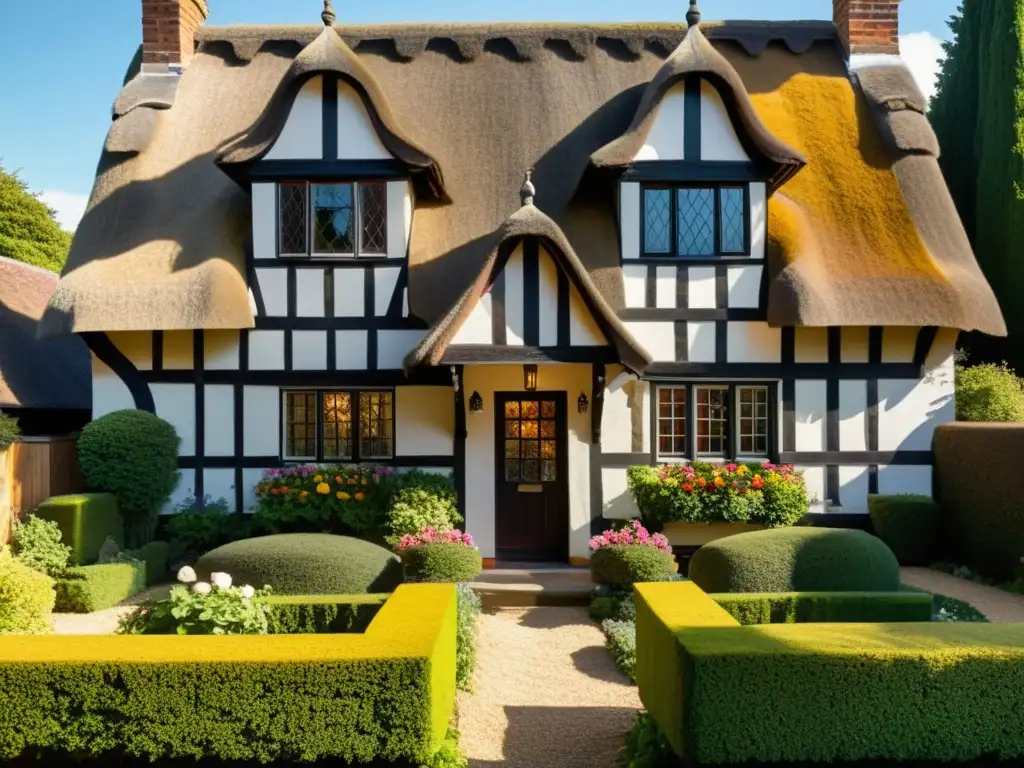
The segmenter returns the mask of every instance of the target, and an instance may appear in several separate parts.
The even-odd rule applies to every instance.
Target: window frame
[[[639,219],[640,253],[641,257],[683,261],[714,258],[749,257],[752,251],[750,183],[736,182],[665,182],[652,181],[640,183],[640,204]],[[684,189],[711,189],[714,195],[713,254],[679,254],[678,231],[678,191]],[[648,251],[647,246],[646,217],[646,198],[648,190],[669,190],[669,248],[667,252]],[[721,191],[730,189],[741,190],[743,194],[744,228],[742,249],[737,251],[723,251],[722,246],[722,206]]]
[[[650,429],[652,444],[652,456],[657,463],[690,463],[698,461],[710,463],[774,461],[778,454],[779,434],[779,384],[775,381],[731,381],[709,380],[705,381],[652,382]],[[728,389],[727,432],[726,450],[721,453],[699,453],[697,449],[697,402],[696,393],[698,389]],[[740,389],[765,389],[767,393],[767,441],[765,454],[740,452]],[[684,421],[686,451],[682,452],[661,452],[660,390],[685,390],[686,403]]]
[[[368,462],[392,462],[396,455],[396,391],[394,387],[358,387],[354,388],[310,387],[281,387],[280,392],[279,456],[282,462],[288,464],[315,463],[357,464]],[[362,436],[360,426],[360,394],[367,393],[387,394],[391,396],[390,434],[385,437],[390,441],[391,451],[390,456],[374,455],[362,455],[361,447]],[[287,455],[288,415],[287,402],[289,393],[313,393],[316,397],[316,448],[314,457],[296,457]],[[352,446],[351,458],[324,457],[324,429],[323,408],[325,394],[348,394],[351,399],[351,423],[350,438]]]
[[[387,180],[362,178],[352,179],[281,180],[275,182],[275,244],[278,257],[288,259],[333,260],[363,260],[384,259],[388,258],[388,240],[390,221]],[[352,189],[352,207],[355,224],[354,248],[352,252],[336,253],[315,251],[314,187],[331,185],[349,185]],[[306,253],[286,253],[283,249],[281,205],[282,198],[281,191],[283,187],[302,185],[305,190],[305,219]],[[383,251],[363,253],[364,226],[362,218],[363,208],[361,189],[362,185],[375,185],[383,187]]]

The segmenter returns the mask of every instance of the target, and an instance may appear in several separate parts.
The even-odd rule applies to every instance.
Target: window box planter
[[[698,547],[718,539],[741,533],[763,530],[770,526],[760,524],[738,523],[691,523],[678,521],[666,523],[661,532],[666,536],[673,547]]]

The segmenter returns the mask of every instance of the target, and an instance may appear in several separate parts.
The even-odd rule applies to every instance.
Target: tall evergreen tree
[[[0,255],[57,272],[63,267],[71,240],[71,234],[62,230],[56,220],[54,211],[30,193],[26,183],[15,173],[10,173],[0,166]]]
[[[947,57],[943,64],[936,95],[931,106],[931,119],[943,150],[940,164],[982,269],[996,293],[1011,335],[1005,343],[983,338],[970,339],[975,358],[1006,359],[1019,370],[1024,368],[1024,240],[1024,0],[962,0],[958,13],[949,23],[955,39],[945,45]]]

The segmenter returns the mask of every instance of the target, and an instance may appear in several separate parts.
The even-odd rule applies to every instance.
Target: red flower
[[[740,488],[738,492],[742,495],[747,493],[747,488]]]
[[[752,481],[751,486],[755,489],[761,489],[763,486],[763,482],[760,478],[756,478]]]
[[[682,484],[682,490],[688,493],[693,491],[693,486],[692,484],[687,482]]]
[[[732,489],[733,488],[737,488],[739,485],[740,484],[736,481],[733,481],[731,484]]]

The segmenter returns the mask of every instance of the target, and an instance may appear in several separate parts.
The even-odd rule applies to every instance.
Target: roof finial
[[[322,20],[325,27],[333,27],[337,18],[333,6],[332,0],[324,0],[324,9],[321,15]]]
[[[701,13],[698,4],[698,0],[690,0],[690,4],[689,9],[686,15],[686,21],[689,28],[699,26],[701,19]]]
[[[525,206],[533,205],[536,190],[534,185],[531,180],[532,176],[532,169],[527,169],[525,173],[525,180],[521,188],[520,193],[522,205]]]

